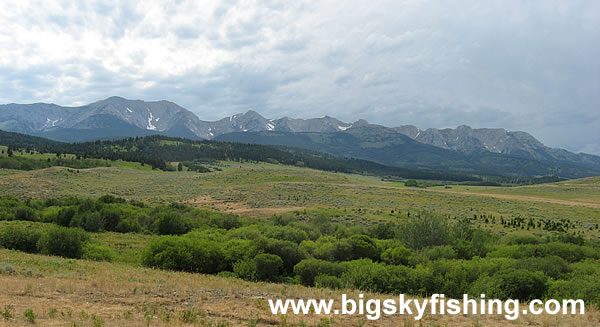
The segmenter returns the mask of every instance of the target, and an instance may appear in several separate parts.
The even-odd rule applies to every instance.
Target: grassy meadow
[[[513,187],[489,187],[454,185],[446,187],[419,188],[405,187],[401,184],[384,182],[374,177],[325,172],[311,169],[269,164],[243,164],[226,162],[219,165],[223,170],[208,173],[182,172],[166,172],[155,170],[109,167],[76,170],[60,167],[31,171],[5,171],[0,182],[0,195],[13,195],[23,199],[45,199],[66,196],[98,197],[107,194],[154,204],[164,204],[172,202],[184,202],[195,206],[210,208],[249,217],[267,217],[271,215],[297,211],[304,212],[324,211],[337,221],[356,222],[368,224],[391,219],[420,210],[433,211],[459,218],[485,215],[496,217],[496,224],[481,218],[478,223],[484,228],[496,231],[515,232],[514,228],[506,228],[499,225],[500,218],[516,217],[555,220],[569,218],[575,225],[574,229],[590,238],[599,238],[600,234],[595,224],[600,222],[600,178],[596,177],[549,184]]]
[[[78,169],[58,167],[27,171],[0,169],[0,196],[14,196],[21,200],[44,200],[72,196],[95,199],[107,194],[156,206],[179,202],[199,208],[234,214],[251,219],[277,216],[304,221],[320,217],[334,223],[368,227],[387,222],[399,223],[423,210],[445,216],[456,222],[467,217],[476,226],[495,235],[532,235],[543,237],[555,235],[558,231],[540,227],[557,222],[568,227],[568,233],[593,241],[600,239],[600,177],[595,177],[549,184],[513,187],[494,187],[455,185],[421,188],[383,181],[375,177],[327,172],[305,168],[263,163],[218,162],[219,171],[199,173],[189,171],[164,172],[136,163],[112,160],[109,167]],[[32,323],[45,326],[354,326],[597,326],[600,319],[598,310],[590,305],[585,316],[524,316],[511,323],[500,316],[426,316],[422,322],[416,322],[410,317],[394,316],[371,322],[360,316],[272,316],[268,310],[267,298],[340,298],[342,293],[359,294],[355,289],[335,289],[280,283],[253,282],[231,277],[154,269],[143,266],[141,255],[147,245],[160,237],[149,233],[104,232],[90,233],[90,242],[112,249],[115,255],[111,263],[65,258],[0,249],[0,311],[6,319],[0,318],[0,326],[32,325],[24,311],[30,309],[35,316]],[[28,221],[0,221],[0,231],[12,225],[42,231],[51,224]],[[387,298],[391,295],[367,292],[367,297]],[[36,159],[48,159],[50,155],[33,153]],[[507,224],[509,220],[523,221],[522,225]],[[524,226],[529,219],[536,227]]]

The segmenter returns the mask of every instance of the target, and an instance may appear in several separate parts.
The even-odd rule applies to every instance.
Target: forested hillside
[[[476,174],[524,176],[543,176],[550,175],[568,178],[576,178],[599,175],[599,171],[583,164],[578,164],[566,161],[533,159],[529,157],[512,154],[497,153],[486,151],[478,151],[470,153],[463,153],[417,142],[398,132],[376,125],[364,125],[366,126],[350,128],[346,131],[333,133],[294,133],[265,131],[265,132],[241,132],[225,134],[217,137],[218,141],[240,142],[267,145],[291,146],[304,149],[323,152],[340,157],[350,157],[370,160],[385,165],[397,167],[422,168],[437,170],[460,171],[466,173]]]
[[[322,170],[349,173],[355,173],[406,178],[458,181],[482,181],[481,177],[460,173],[437,171],[422,169],[409,169],[388,166],[364,160],[357,159],[339,158],[325,154],[306,150],[250,144],[210,141],[206,140],[197,141],[181,138],[175,138],[157,135],[116,140],[79,143],[63,143],[26,135],[0,131],[0,144],[16,149],[33,150],[44,153],[71,153],[82,159],[89,158],[132,161],[149,165],[156,169],[169,170],[174,169],[168,162],[186,162],[191,169],[199,162],[203,162],[219,160],[267,162],[307,167]]]

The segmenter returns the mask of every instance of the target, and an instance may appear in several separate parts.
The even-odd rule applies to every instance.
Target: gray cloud
[[[216,119],[252,108],[269,117],[308,117],[331,115],[350,122],[360,118],[386,125],[414,124],[420,127],[453,127],[464,123],[477,127],[503,127],[513,130],[526,130],[548,145],[600,154],[600,60],[600,1],[527,1],[383,1],[376,4],[358,1],[335,2],[273,1],[249,2],[232,0],[211,2],[181,1],[169,5],[158,1],[108,3],[103,1],[66,2],[57,0],[40,3],[0,3],[0,22],[4,28],[0,33],[0,102],[49,102],[72,105],[95,101],[113,95],[152,100],[166,99],[176,102],[198,114],[201,119]]]

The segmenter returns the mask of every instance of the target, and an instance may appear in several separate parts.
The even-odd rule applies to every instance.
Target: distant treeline
[[[83,158],[90,158],[139,162],[161,170],[174,170],[169,162],[177,161],[182,162],[193,162],[199,160],[226,160],[242,162],[246,161],[267,162],[299,166],[334,172],[368,174],[380,176],[393,176],[405,178],[456,181],[482,181],[481,177],[461,173],[392,167],[365,160],[345,158],[339,158],[329,155],[305,150],[250,144],[208,141],[196,141],[180,138],[175,138],[157,135],[106,141],[97,141],[81,143],[63,143],[26,135],[0,131],[0,144],[28,151],[33,150],[46,153],[71,153]]]
[[[53,158],[39,159],[23,156],[19,156],[17,151],[17,155],[13,154],[10,155],[0,156],[0,168],[6,169],[27,170],[34,170],[47,168],[55,166],[60,166],[78,169],[82,169],[100,167],[110,167],[110,162],[106,160],[96,159],[66,158],[59,156]],[[8,150],[12,153],[12,148]]]
[[[553,183],[567,180],[567,179],[555,176],[541,176],[537,177],[515,176],[486,176],[485,181],[480,183],[476,182],[471,185],[488,186],[500,186],[501,183],[510,184],[523,184],[532,185],[548,183]],[[489,183],[489,185],[484,185],[485,183]]]

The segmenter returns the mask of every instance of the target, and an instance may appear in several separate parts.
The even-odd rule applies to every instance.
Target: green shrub
[[[246,226],[238,228],[228,231],[227,236],[228,239],[233,239],[254,240],[262,237],[262,234],[257,225],[252,225],[250,226]]]
[[[411,268],[404,266],[386,266],[389,278],[385,287],[387,292],[397,294],[403,293],[424,296],[430,294],[439,292],[439,288],[436,287],[434,273],[430,267],[418,266],[415,268]]]
[[[99,212],[90,212],[83,215],[81,219],[80,223],[72,227],[81,227],[85,230],[91,232],[98,232],[104,229],[105,222],[102,216]],[[72,221],[73,222],[74,218]]]
[[[418,187],[419,185],[417,181],[412,179],[411,180],[407,180],[404,184],[404,186],[409,187]]]
[[[452,246],[452,250],[454,254],[454,258],[462,259],[466,259],[468,260],[472,258],[474,254],[472,242],[465,239],[457,239]]]
[[[400,234],[403,241],[409,248],[417,249],[439,245],[445,245],[450,243],[450,229],[448,219],[442,215],[426,212],[420,212],[409,217],[402,229]]]
[[[312,249],[312,253],[315,258],[322,260],[332,261],[336,261],[335,255],[337,243],[344,242],[347,248],[348,261],[351,255],[351,247],[348,242],[344,240],[345,241],[334,242],[336,243],[328,242],[324,242],[314,243],[314,248]]]
[[[37,316],[31,309],[28,309],[24,311],[24,314],[25,320],[31,324],[35,324],[35,323]]]
[[[358,259],[365,258],[375,260],[379,260],[379,251],[374,241],[369,236],[365,235],[352,235],[348,241],[352,248],[352,259]]]
[[[28,207],[18,207],[17,209],[16,207],[14,214],[14,220],[33,221],[38,221],[37,216],[35,212],[32,208]]]
[[[379,223],[373,226],[369,227],[368,232],[371,237],[382,240],[393,239],[396,237],[399,232],[399,227],[396,223],[386,222],[384,223]]]
[[[159,215],[155,223],[155,230],[158,234],[163,235],[181,235],[187,233],[189,229],[181,215],[175,212],[164,212]]]
[[[547,298],[559,299],[584,299],[587,306],[588,304],[600,309],[600,284],[598,280],[600,276],[587,275],[589,276],[579,276],[575,278],[567,280],[561,280],[551,281],[548,289]]]
[[[279,256],[271,254],[261,253],[252,258],[239,261],[233,265],[233,270],[238,277],[248,280],[269,281],[280,281],[282,276],[281,275],[283,268],[283,261]]]
[[[503,240],[505,244],[510,245],[534,244],[538,244],[541,243],[541,239],[538,237],[531,235],[520,235],[510,234],[505,236]]]
[[[341,279],[344,285],[365,291],[381,292],[382,293],[389,292],[391,288],[390,283],[391,276],[388,270],[384,264],[372,262],[370,259],[362,259],[344,263],[346,267],[346,271],[341,275]]]
[[[317,248],[317,244],[315,241],[311,240],[306,240],[302,242],[301,242],[299,246],[302,251],[303,251],[309,255],[313,255],[316,248]]]
[[[579,245],[584,245],[585,241],[582,235],[574,235],[567,233],[561,233],[556,236],[556,240],[560,242],[567,243],[569,243]]]
[[[212,219],[211,221],[216,227],[221,228],[227,230],[231,230],[242,226],[242,222],[240,220],[238,216],[230,214],[218,214],[220,215],[219,219]]]
[[[53,227],[41,236],[37,244],[38,249],[41,254],[52,255],[70,258],[81,258],[83,254],[83,245],[89,240],[89,236],[84,231],[79,229],[60,227]]]
[[[339,263],[330,262],[322,260],[312,259],[305,259],[298,263],[294,268],[294,273],[299,276],[301,283],[306,286],[314,286],[314,280],[317,275],[323,274],[333,276],[340,276],[345,271],[345,267]]]
[[[126,220],[121,220],[117,225],[115,229],[116,232],[123,233],[137,233],[142,231],[142,227],[138,221],[133,219],[124,219]]]
[[[5,321],[8,321],[14,318],[14,313],[15,309],[14,309],[13,305],[5,305],[3,311],[0,311],[0,316],[2,316]]]
[[[512,259],[500,258],[489,259],[485,258],[477,258],[470,260],[464,260],[442,259],[428,264],[428,267],[432,272],[435,277],[430,287],[433,290],[451,297],[460,297],[470,289],[472,284],[476,282],[481,276],[490,276],[499,271],[510,269],[517,266],[517,261]],[[485,288],[479,287],[486,292]],[[480,281],[480,284],[484,282]]]
[[[569,262],[577,262],[583,260],[587,258],[592,258],[596,259],[600,258],[600,252],[598,249],[587,246],[583,246],[575,244],[570,243],[553,242],[537,246],[539,251],[538,251],[536,256],[548,256],[553,255],[558,256]]]
[[[41,232],[31,227],[13,225],[11,226],[7,226],[2,230],[0,232],[0,247],[32,253],[38,252],[37,244],[41,236]]]
[[[315,277],[314,281],[315,287],[326,288],[337,289],[341,289],[343,286],[342,280],[338,277],[321,274]]]
[[[297,243],[290,241],[281,240],[273,239],[266,239],[265,241],[264,252],[267,253],[279,256],[283,261],[283,267],[284,271],[288,273],[292,273],[295,265],[299,263],[302,260],[306,258],[306,254],[302,251]]]
[[[194,239],[189,237],[175,236],[163,236],[152,241],[142,252],[142,264],[149,267],[155,267],[164,269],[184,271],[204,273],[215,273],[223,269],[224,261],[224,257],[217,243],[208,240],[200,239]]]
[[[347,240],[340,240],[338,241],[333,243],[332,252],[331,251],[332,255],[334,261],[345,261],[352,260],[353,256],[353,247],[351,243]]]
[[[254,259],[246,259],[236,262],[233,266],[233,270],[236,276],[243,279],[248,280],[256,280],[256,267]]]
[[[543,244],[508,245],[499,246],[493,251],[489,252],[487,256],[494,257],[503,257],[519,259],[530,257],[539,257],[556,256],[560,257],[568,262],[577,262],[587,258],[596,259],[600,259],[600,251],[594,247],[588,246],[583,246],[569,243],[553,242]]]
[[[235,239],[225,242],[222,246],[222,254],[223,252],[226,268],[224,269],[233,269],[233,265],[237,262],[248,260],[256,256],[259,252],[257,248],[251,240],[245,240]]]
[[[4,208],[0,208],[0,221],[10,221],[15,220],[14,214],[11,212],[5,211],[7,210],[1,210]]]
[[[282,240],[292,241],[293,242],[299,244],[303,241],[309,239],[308,235],[305,231],[295,227],[291,226],[271,226],[265,230],[264,235],[271,238]]]
[[[1,264],[0,262],[0,274],[12,274],[16,273],[16,268],[11,264],[2,262]]]
[[[381,259],[386,263],[392,265],[408,265],[410,261],[411,255],[411,251],[407,248],[403,246],[399,246],[397,247],[389,248],[381,254]]]
[[[441,246],[436,246],[429,248],[421,250],[421,253],[431,261],[435,261],[443,259],[457,259],[457,254],[453,247],[446,245]]]
[[[315,258],[323,260],[334,261],[345,261],[352,260],[354,255],[353,248],[348,239],[344,239],[340,240],[336,240],[330,237],[324,237],[321,239],[332,239],[332,241],[323,241],[319,240],[316,247],[313,252]]]
[[[113,205],[105,205],[100,211],[101,221],[103,224],[103,229],[109,231],[115,231],[117,226],[121,220],[123,213],[120,209],[117,204]]]
[[[482,292],[489,297],[494,297],[502,300],[509,299],[518,299],[524,301],[543,298],[548,287],[547,278],[542,272],[535,272],[523,269],[508,269],[498,272],[490,277],[485,275],[473,285],[472,289],[476,292]]]
[[[61,208],[57,206],[50,206],[45,208],[44,208],[41,214],[41,221],[43,222],[52,223],[56,223],[58,220],[58,215]]]
[[[283,266],[283,260],[279,256],[271,254],[258,254],[253,260],[255,264],[255,279],[263,281],[277,281],[280,277]]]
[[[103,195],[97,199],[97,203],[102,204],[121,203],[126,203],[126,200],[122,198],[113,196],[111,195]]]
[[[90,212],[97,211],[97,207],[101,207],[102,206],[96,204],[96,202],[91,199],[82,199],[78,201],[79,205],[77,207],[77,213],[80,214]]]
[[[84,244],[82,258],[84,259],[98,261],[106,261],[111,262],[115,260],[116,255],[115,251],[110,248],[109,247],[91,243]]]
[[[76,213],[76,211],[71,207],[66,207],[61,209],[58,213],[56,223],[60,225],[65,227],[70,226],[72,218],[73,218]]]
[[[540,271],[545,273],[549,277],[556,279],[560,278],[571,271],[568,264],[565,260],[560,257],[556,256],[547,256],[549,257],[532,258],[528,258],[520,260],[518,266],[531,271]]]

